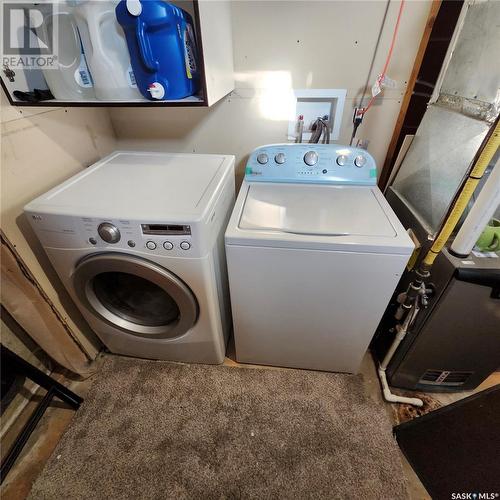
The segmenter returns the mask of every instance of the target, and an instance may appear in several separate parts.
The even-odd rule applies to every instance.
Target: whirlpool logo
[[[31,3],[25,3],[13,1],[9,2],[2,2],[1,16],[2,34],[1,42],[2,64],[5,67],[23,69],[49,69],[57,67],[57,51],[58,29],[57,3],[51,3],[35,5]]]
[[[499,498],[500,494],[497,492],[454,492],[451,496],[451,500],[494,500]]]

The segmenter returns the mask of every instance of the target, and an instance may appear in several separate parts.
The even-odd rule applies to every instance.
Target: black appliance
[[[466,258],[456,258],[445,249],[433,265],[430,283],[433,292],[428,309],[421,310],[413,326],[389,364],[386,372],[389,385],[396,387],[429,392],[461,391],[475,388],[494,371],[500,367],[500,258],[490,258],[478,257],[472,254]],[[391,332],[395,322],[393,318],[397,305],[396,294],[380,324],[372,344],[372,352],[381,360],[394,337]],[[412,211],[396,192],[389,188],[387,195],[388,200],[405,227],[411,227],[417,234],[418,239],[424,242],[423,254],[427,245],[426,232]],[[398,288],[398,292],[405,290],[407,285],[403,278]]]

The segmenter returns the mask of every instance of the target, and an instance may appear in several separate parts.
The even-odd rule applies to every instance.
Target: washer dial
[[[354,162],[357,167],[363,167],[366,163],[366,157],[362,155],[357,155],[354,161]]]
[[[337,157],[336,162],[339,166],[343,166],[347,163],[348,159],[349,158],[345,155],[341,155]]]
[[[304,156],[304,162],[309,166],[313,166],[317,163],[318,159],[318,154],[314,151],[308,151]]]
[[[285,163],[286,159],[286,157],[284,153],[278,153],[275,157],[275,162],[280,165]]]
[[[257,158],[258,163],[263,165],[268,163],[268,155],[264,153],[262,153],[258,155]]]

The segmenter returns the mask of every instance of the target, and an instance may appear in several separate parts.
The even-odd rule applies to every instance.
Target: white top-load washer
[[[224,246],[224,232],[234,201],[234,157],[217,155],[172,154],[124,151],[114,153],[28,204],[25,210],[42,245],[63,283],[92,328],[111,352],[138,357],[189,362],[220,363],[224,360],[226,342],[230,328],[230,314]]]
[[[302,144],[281,144],[261,147],[252,153],[248,161],[244,179],[225,236],[237,361],[241,362],[311,369],[356,373],[380,319],[415,246],[376,185],[376,164],[366,150],[336,145]]]

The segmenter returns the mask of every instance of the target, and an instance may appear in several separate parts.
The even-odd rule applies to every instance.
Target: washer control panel
[[[377,180],[377,171],[375,161],[371,155],[365,150],[358,148],[333,144],[291,144],[278,144],[263,146],[257,149],[250,155],[245,172],[245,179],[252,181],[279,182],[296,182],[342,184],[369,185],[375,185]]]

